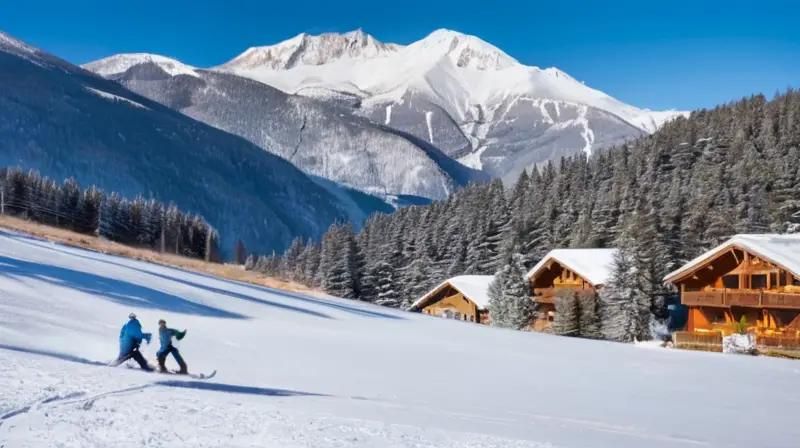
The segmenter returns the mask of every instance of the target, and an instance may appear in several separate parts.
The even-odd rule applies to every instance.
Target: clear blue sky
[[[768,96],[789,86],[800,88],[800,0],[677,0],[658,2],[646,1],[504,0],[378,0],[367,1],[333,0],[262,1],[250,0],[138,0],[118,2],[106,0],[0,0],[0,29],[74,63],[84,63],[120,52],[149,52],[169,56],[199,67],[216,65],[230,59],[251,46],[272,44],[302,32],[349,31],[360,27],[380,40],[407,44],[440,27],[475,35],[497,46],[525,64],[543,67],[556,66],[587,84],[632,105],[654,109],[691,109],[709,107],[760,91]]]

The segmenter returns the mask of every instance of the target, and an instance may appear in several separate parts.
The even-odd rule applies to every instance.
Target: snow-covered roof
[[[479,309],[486,309],[489,301],[488,294],[488,286],[495,277],[491,275],[463,275],[451,278],[441,283],[414,302],[411,307],[413,309],[425,302],[429,298],[443,287],[449,285],[460,292],[467,298],[476,304]]]
[[[611,274],[613,266],[613,259],[616,248],[606,249],[590,248],[592,249],[555,249],[551,251],[538,263],[528,272],[527,277],[530,278],[537,274],[543,269],[548,266],[551,261],[555,261],[579,275],[594,286],[604,285]]]
[[[765,260],[781,266],[792,273],[795,277],[800,277],[800,234],[740,234],[734,236],[722,244],[690,261],[677,270],[669,274],[664,278],[664,282],[673,282],[682,276],[692,272],[701,265],[734,247],[748,251]]]

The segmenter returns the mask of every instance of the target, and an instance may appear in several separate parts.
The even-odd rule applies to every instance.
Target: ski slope
[[[368,447],[792,447],[800,440],[800,427],[794,422],[800,399],[800,363],[785,360],[656,349],[503,330],[370,306],[343,300],[305,297],[217,279],[204,275],[61,246],[4,231],[0,235],[0,446],[9,447]],[[191,372],[219,371],[213,379],[203,381],[100,365],[117,356],[119,329],[131,311],[136,312],[146,331],[155,331],[158,318],[189,332],[179,345]],[[142,348],[152,363],[157,341]]]

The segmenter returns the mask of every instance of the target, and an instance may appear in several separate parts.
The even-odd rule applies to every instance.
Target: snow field
[[[392,310],[344,300],[304,297],[161,266],[64,247],[11,233],[0,233],[0,446],[83,446],[449,447],[628,447],[733,446],[792,447],[800,436],[800,428],[792,423],[800,398],[797,388],[800,365],[792,361],[658,349],[640,350],[636,346],[509,331]],[[146,331],[155,331],[159,317],[178,329],[189,329],[179,348],[193,373],[219,369],[215,378],[203,381],[98,365],[117,356],[119,329],[131,311],[136,312]],[[143,353],[152,363],[158,343],[143,346]],[[754,403],[769,405],[754,412]]]

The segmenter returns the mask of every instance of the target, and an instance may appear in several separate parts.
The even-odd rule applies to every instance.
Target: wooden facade
[[[549,331],[556,313],[554,300],[560,290],[567,290],[597,292],[603,285],[599,283],[595,285],[585,277],[577,272],[565,262],[548,256],[538,265],[529,274],[529,279],[532,285],[533,299],[538,305],[537,312],[532,325],[533,331]],[[580,251],[588,251],[592,249],[583,249]]]
[[[457,286],[447,281],[424,296],[412,305],[411,311],[417,311],[424,314],[469,322],[485,324],[489,324],[489,312],[485,308],[484,297],[470,297],[468,292],[466,293],[458,289]]]
[[[739,322],[744,316],[749,324],[748,330],[760,336],[800,338],[800,277],[782,265],[757,252],[735,244],[730,244],[704,260],[695,263],[667,278],[667,282],[679,288],[681,295],[681,303],[689,308],[686,331],[699,333],[718,332],[726,335],[733,331],[733,322]]]

